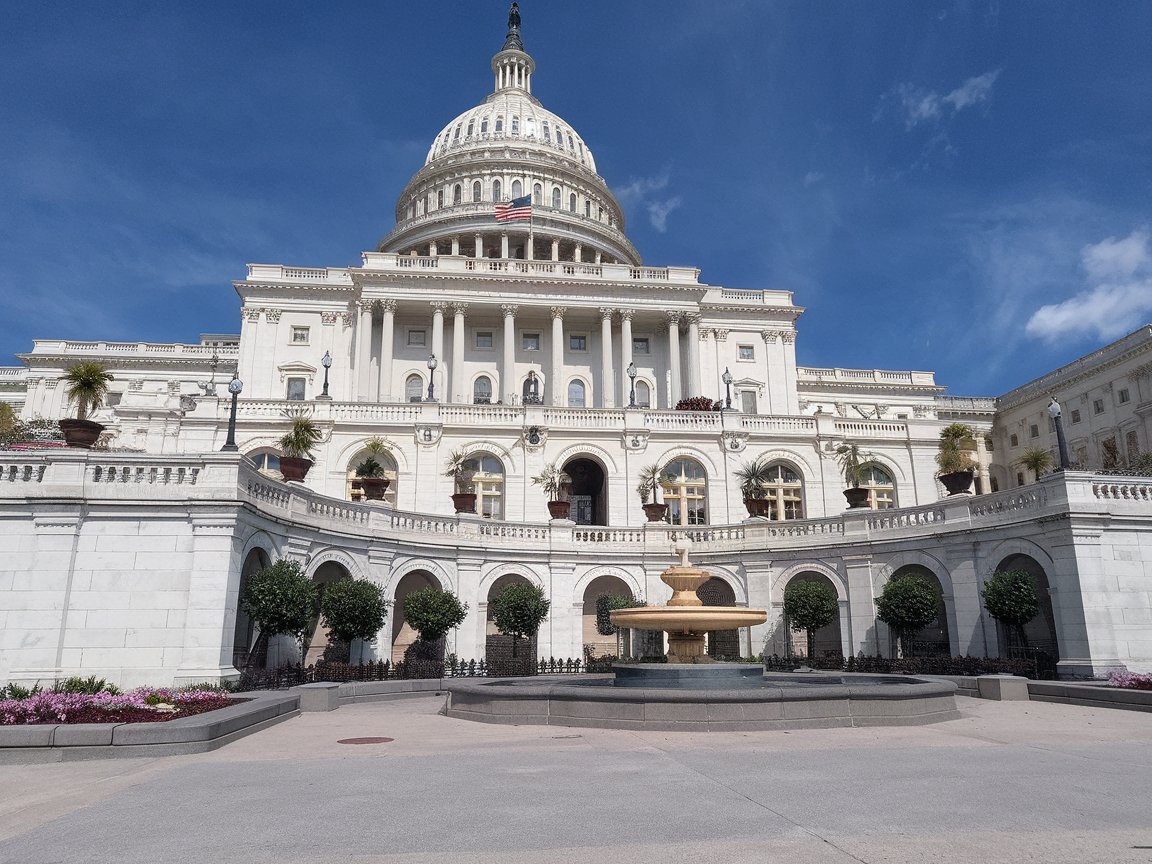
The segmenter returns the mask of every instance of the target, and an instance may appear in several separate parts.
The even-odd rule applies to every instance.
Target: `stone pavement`
[[[495,726],[439,717],[441,698],[423,697],[300,716],[212,753],[177,757],[0,767],[0,862],[143,862],[413,864],[543,864],[613,860],[628,864],[680,862],[1044,862],[1152,862],[1152,714],[1039,703],[989,702],[959,697],[962,719],[925,727],[702,734]],[[391,736],[391,744],[341,745],[339,738]]]

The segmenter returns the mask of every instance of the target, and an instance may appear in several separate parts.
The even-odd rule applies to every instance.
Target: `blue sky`
[[[806,365],[931,370],[956,395],[996,395],[1152,321],[1152,4],[1132,2],[638,2],[522,2],[524,41],[538,64],[533,93],[581,133],[626,209],[629,234],[648,264],[697,266],[711,285],[792,290],[807,313],[799,320],[798,359]],[[491,92],[490,58],[503,44],[506,0],[439,2],[54,3],[8,3],[0,43],[0,364],[41,337],[194,342],[199,332],[237,332],[239,303],[230,285],[251,261],[325,267],[352,265],[394,225],[394,202],[444,124]]]

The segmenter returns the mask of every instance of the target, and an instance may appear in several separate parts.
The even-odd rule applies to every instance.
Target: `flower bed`
[[[1113,672],[1109,677],[1109,685],[1116,687],[1152,691],[1152,674],[1137,674],[1124,671],[1126,672]]]
[[[207,690],[180,690],[144,687],[125,693],[102,692],[93,694],[60,692],[42,692],[18,699],[0,700],[0,725],[159,722],[199,714],[228,706],[233,702],[227,693]]]

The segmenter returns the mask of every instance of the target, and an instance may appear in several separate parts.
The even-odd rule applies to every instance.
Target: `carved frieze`
[[[430,447],[438,444],[442,436],[443,428],[441,424],[427,424],[417,423],[414,427],[415,440],[418,445],[426,446]]]
[[[749,432],[742,430],[725,430],[722,434],[722,444],[725,450],[732,452],[741,452],[746,449],[749,436]]]
[[[266,319],[271,323],[275,324],[279,322],[283,310],[271,308],[265,308],[264,311]]]
[[[261,310],[259,307],[244,307],[241,311],[242,316],[249,322],[253,323],[258,322]]]
[[[625,449],[634,452],[642,452],[646,450],[649,442],[649,431],[648,429],[626,431],[623,435],[623,445]]]
[[[530,452],[538,451],[544,447],[548,438],[548,427],[533,425],[522,427],[521,444]]]
[[[334,312],[325,312],[321,314],[321,320],[323,325],[335,325],[337,322],[338,314]]]

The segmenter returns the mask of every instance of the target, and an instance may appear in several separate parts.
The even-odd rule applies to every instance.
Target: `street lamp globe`
[[[435,354],[430,354],[427,360],[427,367],[429,371],[427,402],[434,402],[434,374],[438,364]]]

